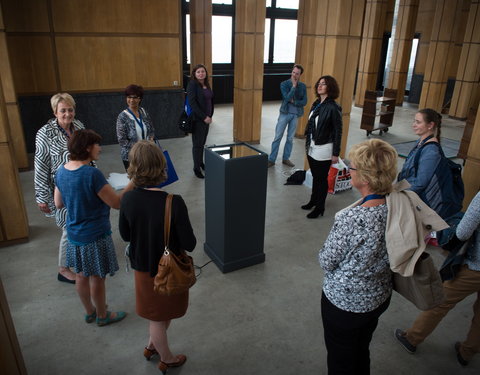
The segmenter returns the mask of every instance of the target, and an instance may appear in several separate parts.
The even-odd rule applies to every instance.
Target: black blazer
[[[207,116],[206,112],[207,110],[205,102],[206,101],[204,93],[204,89],[194,80],[190,80],[187,86],[187,95],[189,103],[192,109],[193,114],[195,119],[203,122]],[[213,99],[212,100],[212,116],[214,109]]]

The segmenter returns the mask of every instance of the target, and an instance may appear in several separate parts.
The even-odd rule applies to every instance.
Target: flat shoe
[[[127,314],[125,312],[121,311],[116,312],[116,314],[115,318],[111,318],[111,314],[113,314],[109,311],[108,310],[105,318],[99,318],[97,315],[96,321],[98,326],[102,327],[110,324],[118,322],[122,320],[126,317]]]
[[[57,278],[58,281],[63,282],[69,283],[71,284],[75,284],[76,282],[75,280],[71,280],[67,278],[60,273],[58,273]]]

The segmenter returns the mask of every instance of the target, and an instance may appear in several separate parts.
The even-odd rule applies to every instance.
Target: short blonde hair
[[[58,105],[60,102],[64,102],[70,105],[75,109],[76,105],[75,101],[71,95],[67,93],[58,93],[54,95],[53,95],[51,99],[51,106],[54,114],[58,113],[57,112]]]
[[[139,187],[144,186],[155,186],[160,184],[167,179],[166,160],[160,148],[151,141],[141,140],[136,143],[132,148],[129,154],[129,166],[127,172],[134,185]]]
[[[349,150],[348,158],[355,166],[358,178],[368,183],[372,192],[379,194],[389,194],[392,190],[392,184],[397,175],[397,159],[398,155],[395,149],[388,143],[379,139],[371,139],[355,145]]]

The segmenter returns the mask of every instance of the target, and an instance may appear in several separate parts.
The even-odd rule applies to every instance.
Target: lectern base
[[[238,259],[227,261],[222,260],[214,250],[206,243],[204,243],[204,250],[206,254],[210,257],[222,273],[226,273],[230,272],[257,264],[265,262],[265,253],[261,252],[254,255]]]

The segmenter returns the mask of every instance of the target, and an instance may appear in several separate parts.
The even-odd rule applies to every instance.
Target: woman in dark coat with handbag
[[[342,133],[342,112],[341,108],[335,101],[339,95],[339,88],[335,79],[330,76],[321,76],[315,85],[315,92],[317,99],[312,105],[307,125],[305,131],[307,156],[313,179],[312,190],[310,201],[300,208],[307,210],[314,208],[307,216],[307,218],[316,218],[321,215],[323,216],[325,208],[325,202],[328,190],[328,174],[331,164],[337,163],[340,152]]]
[[[142,139],[134,145],[129,155],[130,164],[127,172],[136,188],[125,195],[121,203],[119,219],[119,229],[122,239],[130,242],[129,249],[129,256],[132,267],[135,271],[136,313],[149,321],[149,330],[150,336],[148,344],[145,348],[144,355],[148,361],[155,353],[160,355],[159,369],[164,373],[171,367],[177,367],[183,365],[186,360],[186,356],[182,354],[174,355],[168,346],[167,331],[171,320],[185,315],[188,305],[189,292],[168,296],[161,295],[154,292],[154,278],[158,270],[158,264],[165,248],[164,233],[164,213],[168,194],[157,187],[162,182],[166,180],[166,160],[161,150],[153,143]],[[171,252],[179,256],[180,250],[191,251],[195,248],[196,240],[189,218],[187,208],[181,196],[174,194],[171,207],[171,221],[169,247]]]
[[[213,92],[210,86],[208,78],[208,73],[204,65],[198,63],[192,70],[191,79],[188,84],[187,89],[187,94],[188,100],[192,109],[193,122],[192,131],[192,151],[194,166],[193,171],[198,178],[205,178],[201,170],[205,168],[203,160],[203,151],[206,141],[214,110],[213,99]]]

